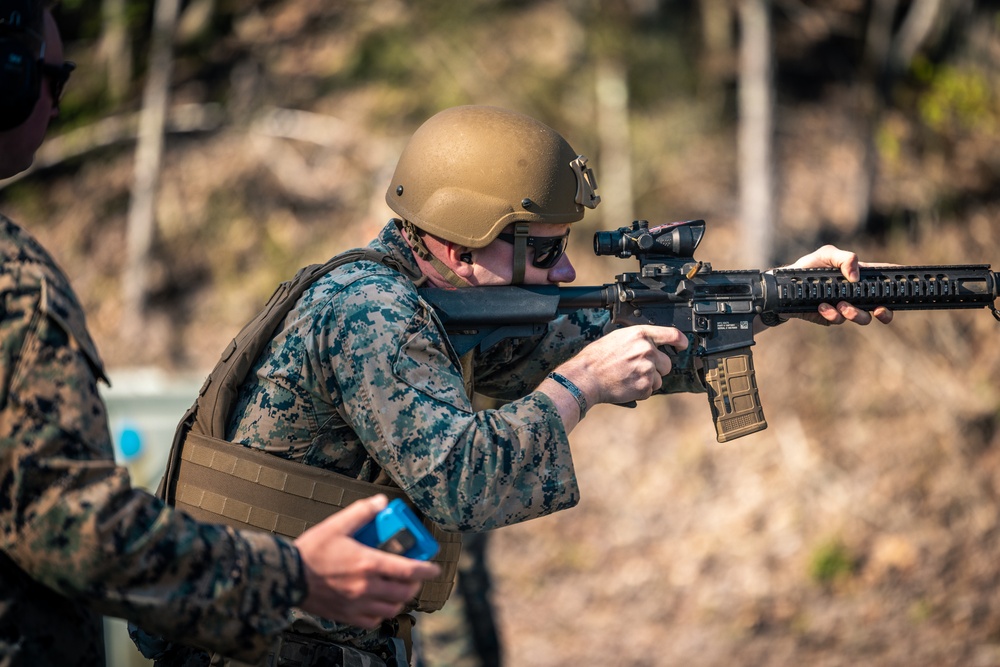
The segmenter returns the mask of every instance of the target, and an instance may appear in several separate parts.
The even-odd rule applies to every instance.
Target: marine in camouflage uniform
[[[564,255],[569,226],[600,201],[588,162],[549,127],[517,113],[490,107],[459,107],[436,114],[414,134],[400,158],[385,198],[397,215],[368,246],[386,261],[353,255],[308,286],[257,358],[239,389],[220,447],[236,452],[251,448],[354,480],[399,487],[421,514],[446,531],[482,533],[575,506],[580,497],[567,434],[596,402],[620,403],[675,391],[705,391],[694,372],[675,373],[663,346],[673,347],[683,368],[690,368],[688,340],[674,327],[638,326],[615,330],[605,310],[582,310],[556,318],[537,336],[505,340],[459,358],[434,310],[422,299],[417,286],[429,281],[436,287],[569,282],[576,276]],[[385,655],[390,636],[296,612],[292,633]],[[831,250],[800,259],[846,268],[857,256],[833,263]],[[475,392],[505,402],[500,407],[477,410],[471,402]],[[261,514],[276,514],[278,507],[266,506]]]
[[[227,439],[372,483],[386,474],[406,492],[417,509],[447,531],[482,531],[535,518],[575,505],[580,497],[566,433],[547,396],[532,391],[552,366],[574,355],[585,343],[602,335],[608,317],[603,311],[582,312],[556,320],[542,339],[504,341],[476,359],[476,389],[512,401],[498,410],[473,411],[460,364],[436,318],[407,277],[383,265],[364,261],[337,268],[306,291],[242,388]],[[305,633],[323,632],[329,640],[366,646],[364,633],[299,614],[296,625]],[[392,254],[402,265],[416,269],[411,253],[395,223],[389,223],[371,247]]]
[[[603,310],[583,310],[554,319],[541,336],[504,340],[487,350],[459,359],[433,309],[420,296],[414,277],[427,274],[413,251],[421,230],[439,233],[428,220],[407,215],[405,220],[392,220],[368,246],[393,258],[383,264],[368,258],[338,266],[312,284],[285,318],[240,388],[225,436],[228,441],[359,480],[399,486],[423,515],[447,531],[482,532],[539,517],[574,506],[580,497],[564,418],[554,400],[539,387],[549,372],[609,332],[609,314]],[[436,164],[450,178],[486,179],[479,202],[513,197],[519,210],[534,206],[542,211],[516,214],[510,222],[530,220],[563,224],[581,219],[594,193],[586,161],[552,130],[520,114],[487,107],[461,107],[440,113],[419,129],[400,159],[397,174],[414,162],[424,174]],[[386,635],[296,612],[293,632],[376,653],[385,652]],[[475,188],[453,189],[451,215],[494,226],[475,248],[490,244],[507,225],[506,217],[492,218],[464,199]],[[523,238],[515,247],[514,282],[522,282],[528,258],[538,267],[539,251],[529,255]],[[505,402],[495,409],[475,410],[471,398],[477,393]],[[556,261],[565,247],[565,236],[534,238],[531,242],[559,245]],[[449,163],[452,158],[460,162],[485,158],[488,165],[479,170]],[[498,175],[509,168],[523,171],[511,184]],[[405,188],[392,184],[387,198],[391,207]],[[688,390],[690,386],[667,377],[668,390]],[[407,182],[407,193],[425,194],[416,180]],[[502,195],[483,191],[507,187]]]
[[[0,665],[100,665],[104,663],[103,630],[99,614],[132,618],[147,628],[250,659],[267,649],[267,640],[288,624],[287,610],[305,596],[302,564],[290,540],[266,534],[237,532],[224,526],[199,524],[130,485],[127,471],[115,465],[104,406],[96,385],[105,378],[102,363],[88,333],[81,308],[66,278],[40,244],[14,223],[0,215],[0,545]]]

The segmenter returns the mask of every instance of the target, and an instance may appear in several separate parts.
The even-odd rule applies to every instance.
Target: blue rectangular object
[[[365,545],[407,557],[422,560],[428,560],[438,553],[439,547],[437,542],[406,503],[400,499],[394,499],[367,524],[354,534],[354,538]]]

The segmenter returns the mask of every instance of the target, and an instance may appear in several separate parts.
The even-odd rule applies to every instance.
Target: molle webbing
[[[310,527],[357,500],[382,492],[391,498],[407,499],[401,489],[372,484],[278,457],[255,449],[240,446],[191,432],[188,436],[181,453],[174,496],[175,506],[199,520],[230,525],[236,528],[263,530],[294,538]],[[437,578],[424,583],[416,599],[415,609],[419,611],[437,610],[450,595],[462,544],[460,534],[448,533],[425,521],[441,548],[436,560],[443,568]]]
[[[405,499],[405,493],[396,486],[370,483],[273,455],[224,440],[226,424],[237,397],[240,385],[295,303],[310,285],[333,269],[353,261],[366,260],[382,263],[414,280],[419,277],[408,274],[389,256],[366,247],[342,253],[324,264],[305,267],[291,280],[281,284],[262,311],[238,333],[206,380],[194,405],[189,409],[176,430],[165,473],[158,492],[165,501],[202,520],[246,528],[269,531],[292,538],[355,500],[381,493]],[[424,583],[411,609],[435,612],[445,604],[455,583],[462,536],[445,532],[423,519],[442,548],[433,560],[443,571],[437,579]]]

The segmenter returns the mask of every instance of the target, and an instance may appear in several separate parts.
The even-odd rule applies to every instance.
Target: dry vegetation
[[[490,552],[506,656],[513,667],[569,665],[1000,665],[1000,600],[997,596],[1000,494],[1000,323],[981,312],[900,313],[891,326],[821,328],[797,321],[761,335],[754,353],[769,430],[725,445],[716,444],[704,396],[655,397],[634,411],[599,405],[572,437],[584,500],[573,510],[495,533]],[[366,241],[390,215],[381,198],[396,153],[421,116],[422,107],[375,85],[333,90],[306,106],[321,115],[277,123],[263,108],[217,131],[170,138],[159,202],[154,297],[148,332],[139,340],[120,336],[120,284],[131,154],[119,146],[92,154],[1,193],[3,210],[42,238],[71,276],[87,308],[93,332],[110,368],[157,363],[176,370],[205,369],[278,281],[301,266]],[[895,147],[880,174],[876,198],[884,212],[902,212],[874,235],[855,225],[847,209],[860,164],[848,92],[834,89],[821,102],[780,109],[781,253],[789,261],[828,238],[869,258],[905,263],[992,263],[1000,267],[1000,162],[998,125],[961,132],[948,150],[937,150],[903,113],[887,117],[884,139]],[[705,217],[710,231],[698,255],[720,268],[741,268],[735,223],[734,132],[715,122],[717,108],[708,100],[676,99],[634,117],[638,213],[653,220]],[[234,39],[254,43],[263,80],[271,86],[308,52],[326,67],[343,64],[371,24],[289,44],[248,19],[236,25]],[[518,74],[519,52],[485,83],[481,51],[471,73],[454,74],[449,102],[482,102],[542,111],[501,85]],[[585,119],[591,108],[578,90],[554,105],[578,123],[563,130],[580,152],[597,152]],[[631,264],[588,257],[589,233],[574,239],[582,283],[602,282]],[[580,36],[568,28],[536,55],[557,72]],[[420,52],[430,69],[454,61],[455,47],[428,39]],[[273,19],[271,29],[294,35],[311,18],[286,12]],[[618,227],[614,200],[606,200],[589,229]],[[531,11],[564,20],[559,5],[528,5]],[[201,102],[193,84],[177,93],[183,101]],[[511,35],[539,22],[519,17]],[[468,37],[489,52],[487,39]]]

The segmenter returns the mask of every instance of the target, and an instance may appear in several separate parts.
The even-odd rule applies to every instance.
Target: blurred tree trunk
[[[877,129],[881,119],[888,73],[888,61],[892,39],[892,25],[899,0],[873,0],[865,35],[864,51],[858,83],[859,131],[862,154],[858,181],[856,189],[855,218],[857,227],[863,227],[871,215],[873,194],[878,171],[877,147],[875,143]]]
[[[734,44],[731,30],[734,10],[733,0],[698,0],[701,34],[701,52],[698,62],[698,93],[700,98],[708,102],[719,112],[723,109],[726,97],[726,82],[731,81],[734,74]]]
[[[596,172],[598,176],[598,192],[611,203],[613,220],[604,219],[605,226],[627,226],[634,218],[634,202],[632,184],[632,155],[629,124],[629,97],[625,66],[616,57],[604,55],[598,58],[596,70],[597,126],[600,149],[600,167]]]
[[[636,9],[627,3],[611,1],[595,3],[595,12],[588,17],[589,21],[587,41],[591,50],[593,63],[595,105],[594,117],[599,153],[595,169],[598,185],[598,192],[605,204],[596,211],[604,227],[615,227],[629,224],[635,216],[634,207],[631,136],[629,107],[628,64],[628,47]]]
[[[740,31],[738,156],[739,163],[740,217],[742,225],[742,252],[750,266],[765,268],[772,262],[774,232],[773,137],[774,93],[769,0],[740,0],[738,8]]]
[[[112,104],[116,104],[123,100],[128,91],[132,76],[132,51],[127,29],[126,0],[102,0],[102,31],[100,39],[99,52],[105,63],[107,77],[108,95]]]
[[[164,130],[173,60],[173,41],[179,9],[179,0],[156,0],[149,63],[143,98],[143,106],[135,157],[134,178],[127,223],[127,254],[123,284],[124,318],[123,325],[126,335],[139,335],[143,329],[148,289],[148,269],[155,228],[155,202],[163,150]]]
[[[948,24],[963,4],[962,0],[915,0],[910,4],[904,17],[898,22],[899,0],[874,0],[865,34],[864,53],[857,90],[860,124],[859,130],[863,153],[856,193],[856,224],[863,227],[871,216],[874,206],[874,195],[879,173],[878,149],[876,143],[877,135],[893,84],[909,67],[919,50],[931,37],[933,32]],[[894,31],[897,21],[900,28]]]
[[[938,19],[945,4],[945,0],[914,0],[894,40],[889,54],[891,67],[894,72],[902,72],[909,66],[918,51],[932,33],[936,25],[940,25]]]

